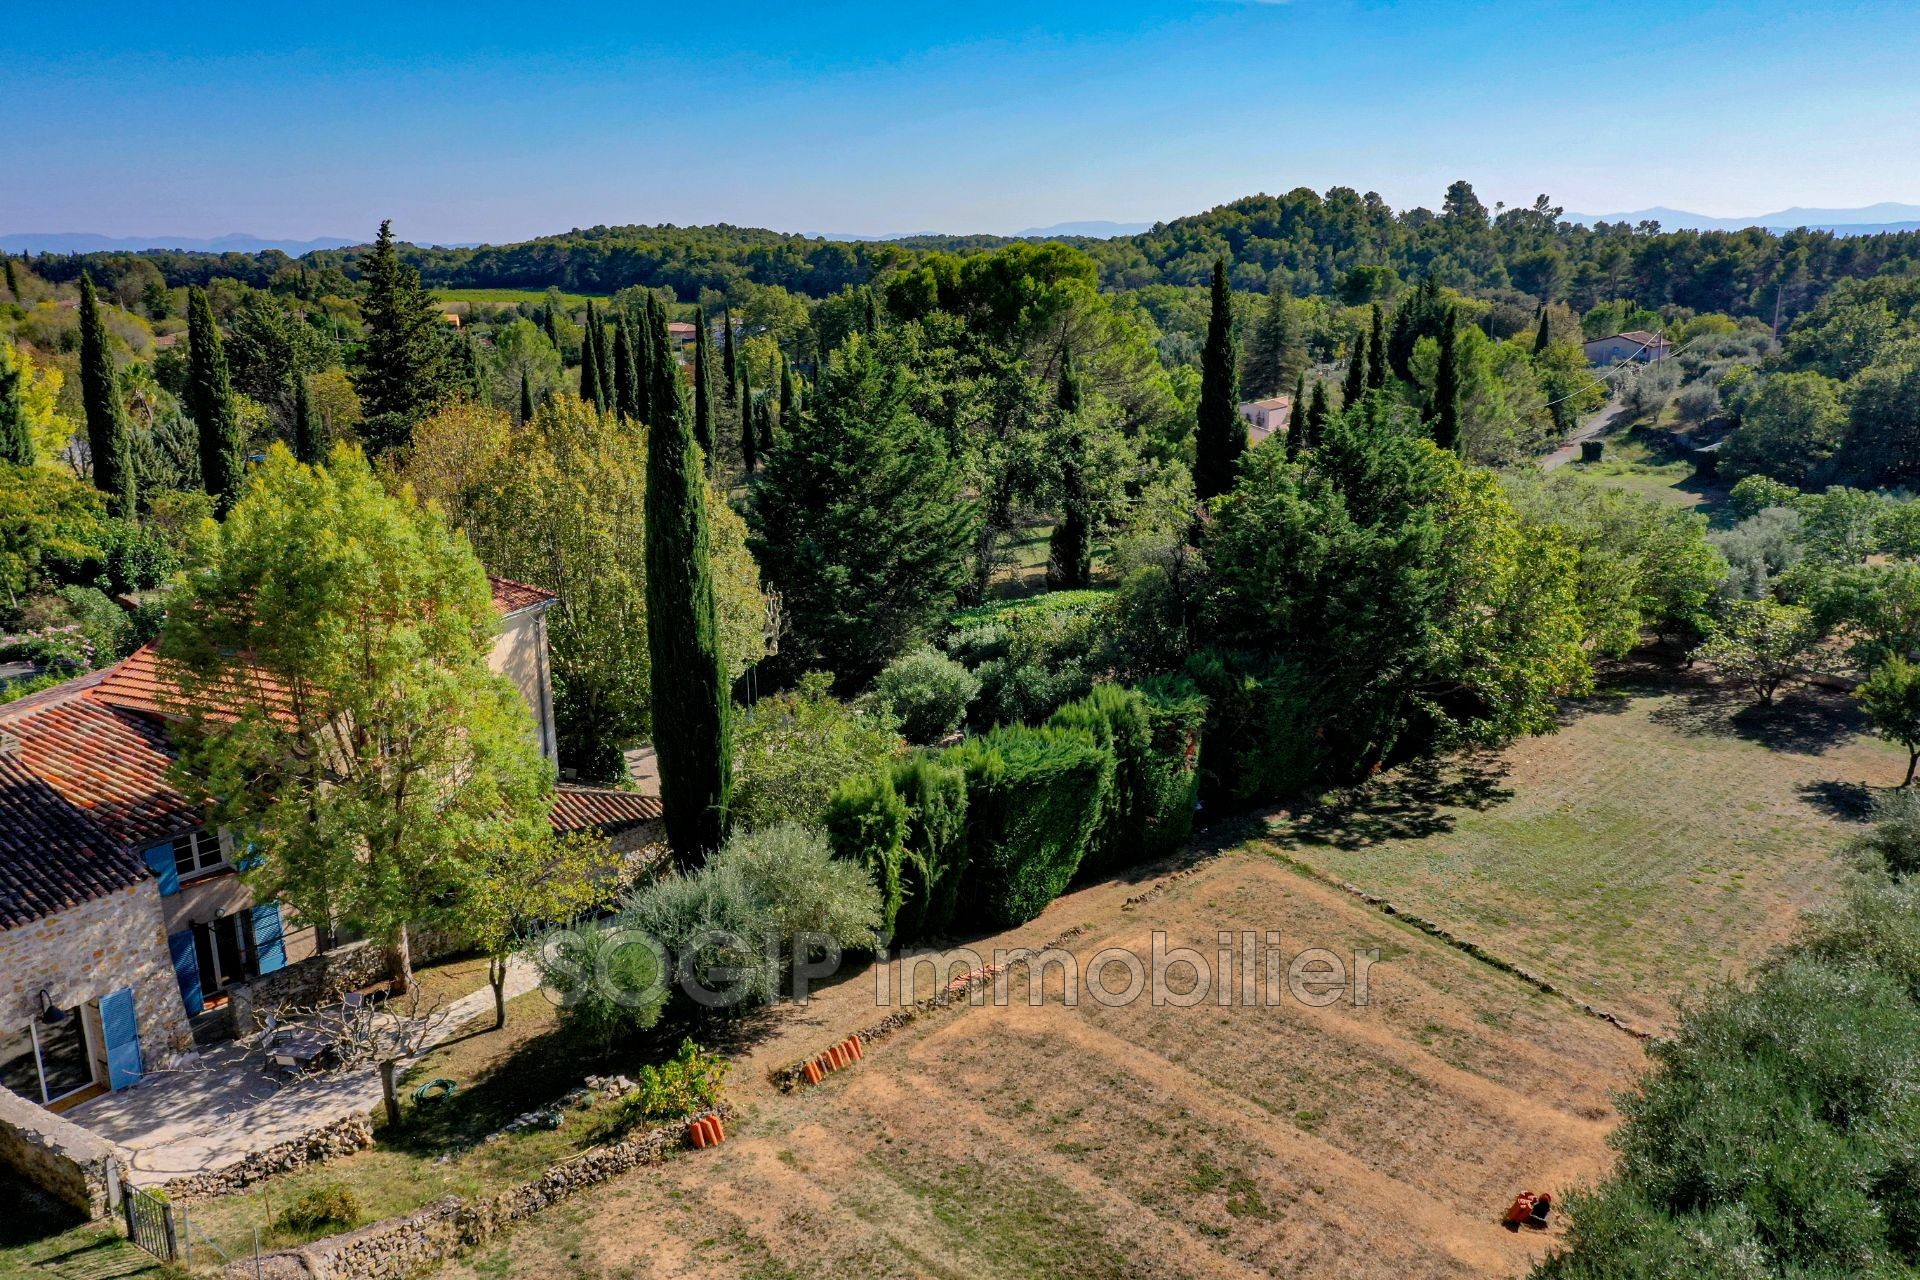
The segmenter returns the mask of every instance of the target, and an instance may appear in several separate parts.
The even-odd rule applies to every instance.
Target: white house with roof
[[[1647,331],[1626,331],[1584,343],[1584,351],[1590,363],[1596,365],[1612,365],[1629,361],[1652,363],[1666,359],[1671,354],[1671,343],[1663,336]]]

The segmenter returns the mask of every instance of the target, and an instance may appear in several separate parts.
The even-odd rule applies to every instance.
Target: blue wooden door
[[[204,1010],[204,996],[193,931],[189,929],[169,936],[168,941],[171,958],[184,1005],[189,1016],[198,1016]]]
[[[132,988],[123,988],[100,999],[100,1010],[107,1055],[110,1089],[118,1090],[138,1081],[144,1073]]]

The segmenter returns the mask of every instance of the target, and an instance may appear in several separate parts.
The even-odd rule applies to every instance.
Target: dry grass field
[[[1106,1007],[1086,998],[1069,1008],[1051,980],[1044,1005],[1031,1009],[1016,978],[1011,1003],[933,1014],[875,1046],[863,1064],[791,1096],[772,1089],[765,1073],[874,1019],[872,982],[856,977],[786,1015],[736,1069],[733,1095],[744,1111],[727,1146],[628,1177],[447,1269],[455,1277],[949,1277],[1506,1276],[1521,1273],[1558,1233],[1511,1235],[1496,1224],[1506,1200],[1522,1186],[1562,1190],[1606,1172],[1612,1095],[1643,1062],[1636,1039],[1356,899],[1320,878],[1352,881],[1638,1022],[1661,1024],[1680,987],[1750,963],[1843,878],[1834,858],[1875,786],[1896,779],[1892,749],[1864,737],[1843,698],[1798,694],[1771,716],[1741,712],[1711,688],[1644,677],[1572,709],[1562,731],[1503,752],[1386,778],[1360,794],[1268,820],[1268,830],[1167,880],[1095,885],[1064,897],[1024,930],[976,946],[1031,945],[1078,928],[1069,945],[1082,961],[1109,945],[1149,951],[1151,933],[1211,953],[1218,930],[1280,930],[1284,950],[1378,951],[1366,1003]]]

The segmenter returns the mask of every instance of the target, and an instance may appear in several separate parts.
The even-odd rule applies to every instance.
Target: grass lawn
[[[545,290],[470,288],[433,288],[432,293],[445,304],[465,303],[470,304],[512,305],[524,302],[543,302],[547,295]],[[589,297],[597,301],[603,300],[606,295],[589,295],[577,293],[562,293],[568,308],[583,309]]]
[[[1645,1026],[1669,1020],[1673,994],[1742,967],[1788,934],[1800,910],[1831,897],[1846,876],[1835,855],[1868,810],[1873,789],[1898,782],[1905,758],[1896,748],[1868,736],[1851,700],[1827,691],[1797,690],[1769,713],[1695,681],[1648,674],[1622,680],[1569,710],[1559,734],[1520,741],[1501,752],[1399,770],[1350,796],[1273,820],[1270,845],[1279,854],[1388,899]]]
[[[1566,465],[1565,472],[1597,485],[1625,490],[1679,506],[1695,509],[1707,516],[1714,527],[1723,529],[1732,523],[1732,515],[1726,504],[1727,489],[1719,484],[1695,479],[1691,462],[1672,458],[1636,432],[1607,439],[1604,459],[1597,463],[1572,462]]]
[[[0,1280],[119,1280],[126,1277],[144,1277],[156,1280],[179,1274],[125,1239],[118,1229],[102,1224],[75,1224],[73,1214],[32,1190],[17,1195],[13,1186],[8,1185],[6,1212],[0,1215]]]

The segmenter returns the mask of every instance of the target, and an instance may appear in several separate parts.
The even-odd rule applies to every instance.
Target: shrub
[[[130,654],[137,645],[133,617],[101,590],[91,587],[68,586],[60,589],[57,594],[92,647],[98,663],[110,663]]]
[[[356,1194],[344,1184],[330,1183],[313,1188],[301,1194],[278,1215],[274,1224],[277,1229],[290,1234],[311,1236],[353,1227],[360,1219],[362,1210]]]
[[[980,691],[981,680],[957,661],[928,647],[897,658],[877,676],[871,700],[895,718],[909,743],[932,744],[961,725],[968,705]]]
[[[736,720],[733,821],[752,828],[789,820],[818,822],[837,787],[848,778],[869,775],[902,749],[888,717],[871,711],[864,713],[830,696],[831,676],[812,672],[792,691],[763,699]]]
[[[1770,507],[1793,507],[1801,497],[1801,491],[1794,486],[1765,475],[1748,475],[1736,482],[1730,491],[1730,502],[1735,514],[1745,520]]]
[[[977,674],[982,687],[970,710],[970,723],[982,729],[998,724],[1040,722],[1062,704],[1089,693],[1098,672],[1103,669],[1114,595],[1101,591],[1056,592],[1018,603],[984,607],[953,615],[957,630],[946,645],[954,657]]]
[[[1064,890],[1076,870],[1100,816],[1101,805],[1113,776],[1113,756],[1083,731],[1008,726],[953,748],[947,759],[966,774],[968,863],[963,888],[962,915],[967,925],[1002,929],[1033,918]]]
[[[735,1010],[775,1001],[792,952],[791,941],[800,930],[826,935],[845,948],[872,947],[883,919],[881,893],[864,867],[833,858],[825,835],[790,823],[736,834],[697,872],[664,877],[628,895],[621,914],[621,923],[640,930],[663,946],[675,966],[676,983],[719,969],[730,973],[725,988],[701,1000],[702,1008]]]
[[[1682,419],[1691,422],[1703,422],[1713,417],[1720,410],[1720,400],[1716,384],[1703,382],[1688,386],[1681,390],[1675,400],[1676,411]]]
[[[1897,880],[1903,880],[1920,872],[1920,793],[1904,788],[1877,796],[1874,802],[1874,822],[1868,831],[1853,839],[1849,847],[1866,865],[1869,870],[1883,872]]]
[[[904,899],[901,868],[908,812],[893,785],[891,770],[850,779],[842,783],[829,802],[823,820],[836,857],[866,868],[881,893],[881,930],[890,937],[896,933],[898,915]]]
[[[722,1100],[724,1080],[731,1065],[723,1056],[702,1050],[690,1039],[684,1039],[675,1057],[662,1064],[643,1068],[639,1074],[636,1091],[623,1104],[629,1118],[649,1120],[674,1119],[712,1108]]]
[[[560,993],[559,1022],[566,1033],[588,1047],[605,1047],[651,1027],[659,1020],[668,998],[670,975],[661,972],[659,958],[651,948],[621,929],[590,922],[576,922],[573,926],[553,931],[534,956],[545,987]]]
[[[1323,761],[1314,683],[1287,664],[1260,663],[1210,649],[1189,658],[1184,674],[1207,704],[1199,761],[1199,788],[1204,803],[1231,809],[1296,793],[1312,782]]]

